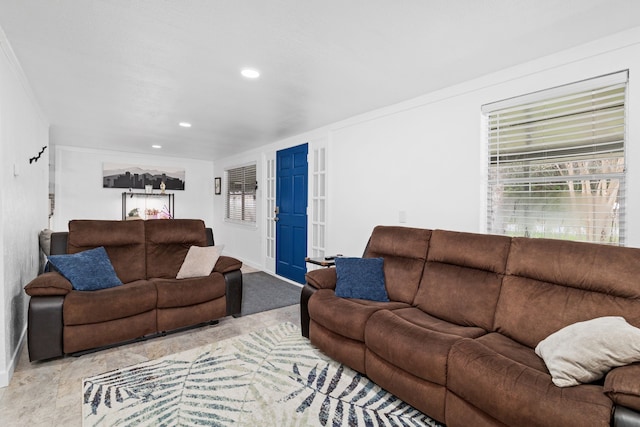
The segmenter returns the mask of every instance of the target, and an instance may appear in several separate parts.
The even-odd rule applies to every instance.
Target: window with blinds
[[[226,180],[227,184],[226,199],[226,214],[225,218],[228,220],[256,224],[256,192],[257,188],[256,169],[256,164],[230,169],[226,171]]]
[[[487,120],[488,144],[488,195],[487,212],[488,232],[516,236],[541,237],[624,245],[625,136],[625,102],[628,73],[625,71],[483,106],[483,112]]]

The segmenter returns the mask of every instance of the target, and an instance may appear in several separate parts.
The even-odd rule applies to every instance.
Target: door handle
[[[279,217],[274,217],[273,220],[276,221],[276,222],[280,220]]]

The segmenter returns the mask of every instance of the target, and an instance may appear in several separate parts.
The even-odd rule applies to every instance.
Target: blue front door
[[[291,148],[278,151],[276,157],[276,269],[277,274],[300,283],[305,283],[306,265],[305,260],[307,248],[307,232],[308,164],[307,159],[308,143]]]

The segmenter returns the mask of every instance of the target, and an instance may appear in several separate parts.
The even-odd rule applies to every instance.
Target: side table
[[[326,267],[330,267],[335,266],[335,259],[332,259],[328,260],[323,257],[315,257],[317,258],[305,257],[305,262],[312,264],[321,266]]]

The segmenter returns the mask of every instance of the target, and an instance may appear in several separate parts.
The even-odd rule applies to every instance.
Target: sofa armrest
[[[57,296],[42,296],[32,297],[29,302],[28,315],[28,340],[27,338],[29,358],[30,362],[63,356],[63,312],[64,296],[55,295]]]
[[[69,293],[73,289],[70,281],[57,272],[48,272],[42,274],[34,279],[24,287],[26,293],[30,296],[63,296]]]
[[[224,274],[235,270],[239,270],[242,266],[242,262],[232,257],[224,256],[220,256],[217,262],[214,267],[213,271],[218,272]]]
[[[318,289],[335,289],[337,279],[336,270],[335,268],[325,268],[309,271],[306,275],[306,283]]]
[[[311,297],[318,289],[308,284],[306,284],[302,289],[301,293],[300,306],[301,333],[303,337],[309,338],[310,317],[308,307],[308,302]]]
[[[243,288],[243,281],[241,269],[236,269],[234,270],[223,274],[226,285],[226,295],[227,313],[225,314],[235,317],[241,316]]]
[[[630,408],[640,412],[640,363],[636,363],[630,365],[614,368],[606,375],[604,385],[604,391],[607,396],[612,399],[615,404]]]
[[[614,407],[614,413],[612,425],[614,427],[640,427],[640,413],[619,405]]]

